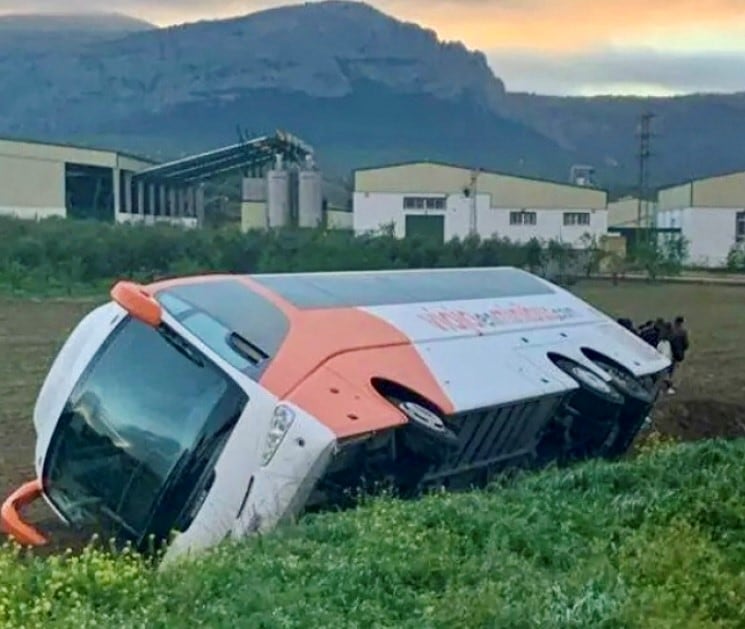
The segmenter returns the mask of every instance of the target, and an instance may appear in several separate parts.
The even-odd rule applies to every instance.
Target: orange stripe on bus
[[[282,346],[262,377],[260,383],[279,397],[293,402],[314,416],[340,436],[349,436],[405,423],[402,414],[377,393],[370,382],[375,378],[388,379],[415,391],[436,405],[445,413],[454,412],[452,403],[408,338],[391,324],[367,312],[353,308],[285,312],[291,320],[290,330]]]
[[[239,277],[233,274],[216,273],[210,274],[170,278],[158,280],[144,286],[150,293],[154,293],[158,291],[174,288],[180,286],[194,284],[198,284],[229,279],[233,280]]]
[[[371,383],[374,378],[387,379],[410,389],[429,400],[447,414],[454,412],[453,404],[407,336],[383,319],[356,308],[300,309],[247,275],[215,275],[161,281],[150,286],[154,290],[191,283],[229,278],[236,279],[275,305],[290,321],[289,331],[279,350],[260,380],[260,384],[279,398],[291,401],[326,425],[341,438],[401,425],[407,421],[402,413],[378,394]]]

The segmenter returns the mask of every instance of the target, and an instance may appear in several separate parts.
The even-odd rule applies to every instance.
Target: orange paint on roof
[[[235,280],[241,277],[234,274],[218,273],[210,274],[186,276],[173,278],[163,279],[144,285],[144,288],[151,293],[190,284],[204,283],[214,281]]]
[[[341,439],[391,428],[405,424],[407,420],[401,412],[381,396],[370,383],[375,378],[383,378],[403,385],[425,397],[447,414],[453,412],[453,405],[411,344],[371,348],[336,355],[323,366],[316,370],[285,398],[310,413],[335,433]]]
[[[374,378],[388,379],[417,392],[449,414],[455,410],[452,403],[408,338],[391,324],[365,311],[353,308],[314,310],[298,310],[290,307],[284,311],[290,320],[290,330],[281,348],[261,379],[261,384],[280,398],[292,401],[324,423],[340,437],[349,436],[391,427],[405,423],[403,415],[376,392],[371,383]]]
[[[290,321],[289,331],[281,347],[261,378],[260,384],[279,398],[293,402],[315,417],[341,438],[393,427],[407,422],[403,414],[379,395],[370,382],[375,378],[388,379],[419,393],[446,413],[454,412],[453,404],[407,336],[383,319],[357,308],[299,309],[268,288],[246,275],[218,274],[160,281],[147,287],[153,291],[196,282],[236,279],[275,305]]]

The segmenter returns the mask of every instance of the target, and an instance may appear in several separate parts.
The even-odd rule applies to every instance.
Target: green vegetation
[[[125,277],[145,281],[174,275],[213,272],[267,272],[507,265],[522,267],[560,281],[568,281],[597,269],[605,254],[597,245],[582,254],[557,241],[516,243],[503,239],[454,239],[444,244],[427,238],[400,240],[387,233],[375,236],[356,236],[350,232],[290,229],[268,233],[260,230],[243,233],[231,226],[191,230],[170,226],[118,225],[79,220],[49,219],[38,222],[0,217],[0,288],[15,293],[40,295],[99,293],[109,287],[114,280]],[[669,254],[655,250],[649,255],[660,257],[660,265],[645,258],[642,268],[656,270],[662,265],[667,273],[675,272]]]
[[[745,243],[741,242],[731,248],[728,254],[727,263],[727,270],[734,272],[745,272]]]
[[[741,626],[745,607],[745,442],[712,441],[696,445],[658,445],[632,461],[610,464],[595,461],[572,469],[523,476],[478,493],[436,495],[408,504],[383,497],[346,513],[316,515],[267,536],[224,545],[189,563],[167,567],[159,574],[134,555],[111,556],[89,549],[81,557],[19,558],[9,550],[0,551],[0,622],[5,626],[123,626],[172,627],[176,626],[343,627],[732,627]]]
[[[409,505],[387,498],[371,500],[352,512],[312,516],[270,535],[223,546],[186,565],[177,565],[159,573],[134,554],[112,555],[92,548],[79,555],[35,557],[10,546],[0,549],[0,626],[111,627],[169,627],[189,625],[271,627],[452,627],[738,627],[745,613],[745,440],[669,447],[647,438],[644,452],[637,460],[611,464],[595,461],[570,470],[544,472],[498,483],[490,491],[433,496]],[[191,231],[168,227],[117,226],[91,222],[50,220],[38,222],[0,219],[0,288],[18,293],[46,294],[101,293],[117,276],[147,280],[184,273],[406,268],[432,266],[514,265],[562,278],[590,273],[603,257],[596,243],[590,243],[590,258],[581,259],[558,242],[517,245],[504,240],[424,241],[353,237],[352,233],[292,230],[243,234],[231,227]],[[667,269],[668,253],[660,260],[652,256],[646,267],[653,274]],[[643,302],[642,317],[653,300],[676,301],[656,293]],[[620,288],[612,293],[627,306],[633,301]]]

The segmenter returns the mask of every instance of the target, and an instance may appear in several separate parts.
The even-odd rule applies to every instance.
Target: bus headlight
[[[285,435],[294,421],[295,416],[294,411],[288,407],[281,405],[275,408],[265,442],[261,460],[261,465],[266,466],[271,460]]]

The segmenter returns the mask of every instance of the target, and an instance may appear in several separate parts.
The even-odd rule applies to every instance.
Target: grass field
[[[313,516],[298,525],[213,551],[194,562],[157,574],[135,558],[113,558],[87,551],[81,556],[20,561],[0,549],[0,627],[217,627],[440,628],[463,627],[628,629],[669,628],[740,629],[745,612],[745,440],[662,448],[631,462],[612,465],[595,462],[570,470],[533,475],[490,491],[428,497],[413,504],[381,499],[347,513]]]
[[[745,436],[745,377],[741,368],[745,361],[745,345],[741,342],[745,337],[745,287],[671,284],[663,285],[649,285],[643,282],[631,282],[614,287],[606,282],[579,284],[576,292],[613,316],[628,316],[638,323],[661,316],[670,319],[681,313],[686,318],[691,336],[691,351],[676,376],[678,395],[663,400],[655,417],[657,428],[665,434],[686,440],[722,436],[728,437]]]
[[[238,616],[251,626],[440,626],[469,625],[588,627],[668,626],[735,627],[744,614],[745,500],[745,446],[742,441],[730,445],[710,443],[617,466],[592,464],[579,470],[538,475],[502,492],[429,499],[412,509],[384,501],[350,514],[321,516],[292,531],[215,555],[196,572],[185,569],[158,579],[142,566],[92,557],[64,564],[39,560],[11,565],[9,554],[0,552],[0,625],[17,626],[55,620],[55,626],[84,626],[84,622],[109,626],[175,626],[188,621],[230,626]],[[678,396],[663,399],[654,418],[657,432],[682,440],[745,436],[745,390],[741,366],[745,361],[745,288],[630,283],[584,282],[574,290],[612,316],[630,316],[636,321],[685,314],[691,332],[692,350],[680,374]],[[33,443],[31,416],[35,396],[54,353],[79,318],[96,304],[96,300],[23,300],[0,298],[0,496],[32,475]],[[40,504],[29,515],[56,540],[50,552],[75,541]]]
[[[691,333],[692,347],[689,357],[680,371],[678,396],[663,399],[654,417],[657,430],[664,435],[686,440],[722,436],[726,437],[745,436],[745,390],[741,366],[745,361],[745,347],[740,341],[745,335],[745,288],[673,284],[657,286],[635,281],[613,286],[608,282],[582,282],[575,288],[576,292],[613,316],[631,316],[636,322],[660,316],[670,318],[681,312],[687,317]],[[31,415],[35,396],[56,350],[79,318],[96,304],[96,299],[62,300],[20,300],[0,298],[0,444],[0,496],[5,496],[20,482],[32,475],[34,436]],[[71,540],[42,506],[33,516],[52,531],[56,540],[63,545]]]

